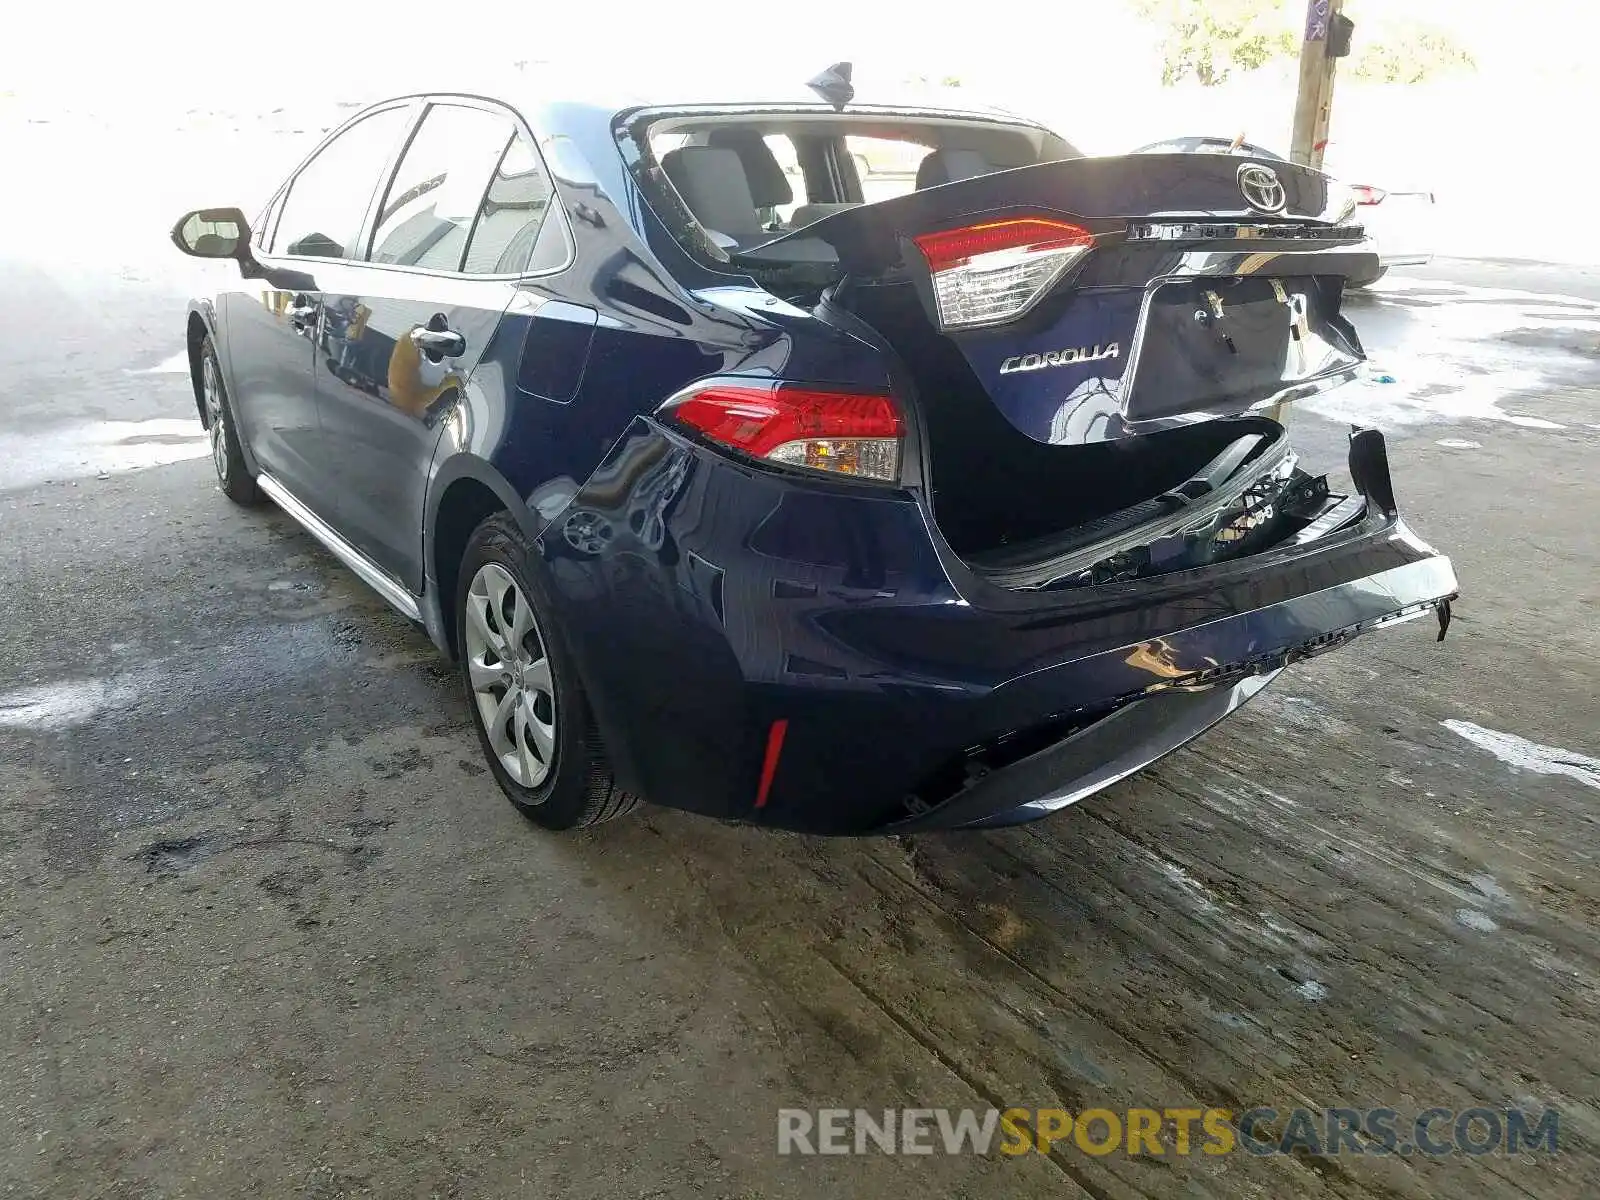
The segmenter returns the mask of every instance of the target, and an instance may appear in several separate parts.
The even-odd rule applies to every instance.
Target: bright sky
[[[1115,153],[1180,133],[1243,133],[1262,144],[1284,146],[1293,104],[1293,61],[1226,88],[1161,89],[1156,31],[1132,19],[1129,0],[1011,0],[1005,5],[809,0],[803,5],[701,0],[690,7],[651,0],[610,0],[605,5],[507,0],[390,0],[380,6],[320,3],[295,9],[187,0],[136,0],[113,7],[102,0],[38,0],[10,5],[0,37],[0,161],[26,164],[35,189],[0,189],[0,199],[61,206],[83,189],[51,187],[88,159],[103,173],[140,182],[128,201],[164,214],[197,203],[247,203],[261,196],[342,114],[335,102],[370,100],[401,91],[450,87],[496,91],[495,76],[517,63],[553,62],[588,78],[609,74],[663,98],[676,89],[652,81],[698,81],[685,90],[791,94],[830,61],[852,60],[863,99],[914,77],[960,77],[965,96],[1018,109],[1051,125],[1090,153]],[[1572,120],[1600,108],[1600,72],[1583,58],[1600,45],[1600,0],[1345,0],[1360,41],[1391,21],[1417,20],[1445,28],[1479,60],[1480,75],[1421,89],[1363,88],[1340,76],[1329,167],[1389,185],[1433,189],[1464,229],[1481,229],[1481,199],[1503,186],[1504,146],[1554,172],[1556,189],[1587,195],[1600,180],[1590,159],[1571,154]],[[1283,0],[1285,26],[1300,26],[1305,0]]]
[[[273,100],[289,108],[311,99],[358,98],[500,69],[519,59],[557,61],[588,72],[634,77],[695,73],[729,83],[735,74],[802,81],[833,60],[852,59],[860,81],[954,75],[998,102],[1059,111],[1065,98],[1103,99],[1120,85],[1152,83],[1157,72],[1151,29],[1132,20],[1125,0],[1011,0],[997,19],[981,2],[966,10],[948,0],[922,8],[848,0],[812,0],[801,6],[763,6],[747,0],[701,0],[689,7],[648,0],[613,0],[602,6],[507,0],[392,0],[380,6],[323,4],[293,11],[238,4],[199,5],[190,0],[151,0],[118,6],[47,0],[8,11],[0,47],[0,95],[7,91],[93,111],[147,105],[222,108]],[[1600,39],[1600,4],[1573,0],[1346,0],[1357,25],[1416,18],[1451,30],[1493,74],[1541,75],[1572,68]],[[1299,24],[1305,0],[1283,0],[1286,26]]]

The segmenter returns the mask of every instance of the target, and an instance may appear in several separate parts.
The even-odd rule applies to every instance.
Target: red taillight
[[[912,239],[929,265],[940,326],[947,330],[999,324],[1018,318],[1047,293],[1068,267],[1093,247],[1093,234],[1074,224],[1041,217],[1007,219],[918,235]]]
[[[829,473],[892,480],[898,477],[899,447],[904,428],[899,411],[888,395],[850,392],[792,384],[752,382],[748,384],[714,383],[699,386],[667,402],[662,412],[723,446],[757,458]]]
[[[1093,236],[1086,230],[1073,224],[1042,218],[1018,218],[919,235],[913,239],[932,270],[936,272],[969,263],[974,257],[999,251],[1020,250],[1039,252],[1074,247],[1087,248],[1093,244]]]
[[[788,724],[787,717],[775,721],[770,725],[755,804],[756,809],[762,808],[766,805],[782,751]]]
[[[1379,204],[1384,200],[1387,194],[1384,190],[1367,185],[1351,185],[1350,189],[1358,206],[1370,206]]]

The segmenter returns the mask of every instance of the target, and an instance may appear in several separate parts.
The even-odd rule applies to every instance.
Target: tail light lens
[[[890,481],[898,479],[903,420],[891,396],[850,392],[778,382],[701,384],[669,400],[660,413],[736,452],[767,461],[830,474]]]
[[[1044,218],[1017,218],[918,235],[912,240],[929,264],[940,324],[943,330],[1001,324],[1019,317],[1037,302],[1069,267],[1093,247],[1093,235],[1077,225]]]
[[[1371,206],[1379,204],[1385,199],[1387,192],[1381,189],[1367,185],[1351,185],[1350,190],[1354,195],[1357,206]]]

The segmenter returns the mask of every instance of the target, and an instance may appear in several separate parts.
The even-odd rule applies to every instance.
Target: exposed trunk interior
[[[998,410],[957,345],[931,326],[910,284],[887,284],[852,288],[838,302],[874,328],[892,345],[915,388],[925,438],[934,520],[953,550],[977,570],[999,574],[1069,554],[1188,507],[1209,489],[1192,481],[1209,475],[1213,483],[1256,474],[1275,448],[1282,459],[1282,426],[1260,417],[1220,418],[1157,433],[1074,445],[1046,444],[1020,431]]]
[[[1332,507],[1325,480],[1297,471],[1281,425],[1241,413],[1283,397],[1304,395],[1352,378],[1363,356],[1358,337],[1340,312],[1344,281],[1368,275],[1377,259],[1348,190],[1306,166],[1186,153],[1084,157],[1044,131],[1013,122],[859,113],[805,113],[642,111],[629,122],[639,186],[680,247],[711,272],[735,268],[779,297],[859,330],[863,321],[889,343],[908,378],[897,382],[920,418],[931,517],[954,552],[991,583],[1015,589],[1053,588],[1147,577],[1249,555],[1304,532]],[[849,137],[897,141],[918,161],[911,185],[879,198],[849,150]],[[794,194],[770,148],[791,141],[812,203],[779,213]]]

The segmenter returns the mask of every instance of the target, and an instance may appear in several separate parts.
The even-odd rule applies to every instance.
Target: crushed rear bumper
[[[1256,693],[1283,667],[1391,623],[1448,610],[1458,584],[1449,561],[1411,532],[1397,513],[1382,438],[1354,437],[1350,465],[1360,496],[1336,504],[1303,541],[1200,569],[1113,584],[1020,592],[987,586],[937,543],[921,500],[913,494],[802,486],[774,473],[742,470],[654,424],[643,422],[602,478],[632,480],[627,488],[590,484],[541,540],[562,628],[578,657],[588,697],[620,781],[657,804],[820,835],[899,832],[1030,820],[1076,802],[1193,739]],[[609,538],[565,536],[579,518]]]
[[[982,754],[970,755],[965,785],[926,809],[883,827],[882,833],[907,833],[930,829],[1007,824],[1040,818],[1088,797],[1188,743],[1259,694],[1288,664],[1332,650],[1363,634],[1390,625],[1437,613],[1442,637],[1457,584],[1448,560],[1431,558],[1231,618],[1175,633],[1142,645],[1113,652],[1125,662],[1140,659],[1172,673],[1117,701],[1101,716],[1072,730],[1057,743],[991,769]],[[1258,627],[1263,620],[1279,627],[1319,631],[1304,640],[1231,661],[1216,661],[1209,650],[1235,640],[1227,625],[1247,621]]]
[[[1199,690],[1174,690],[1130,702],[1053,746],[979,778],[937,808],[908,817],[885,828],[886,833],[909,833],[941,828],[1002,826],[1038,819],[1084,799],[1134,773],[1189,742],[1251,700],[1278,676],[1279,669]]]

